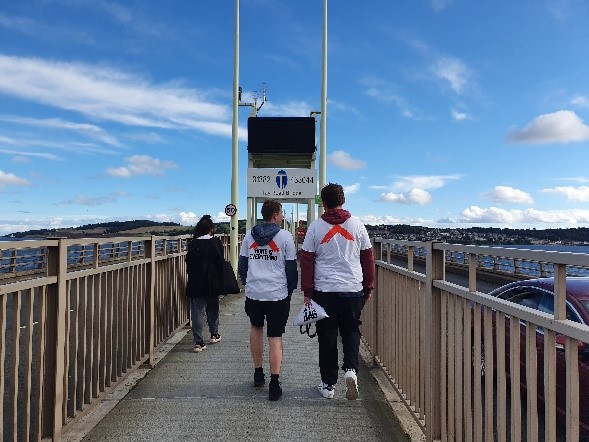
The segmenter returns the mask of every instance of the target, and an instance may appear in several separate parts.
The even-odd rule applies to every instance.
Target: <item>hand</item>
[[[364,296],[363,298],[365,302],[366,302],[371,299],[372,295],[372,292],[370,291],[366,291],[368,292],[364,292]]]
[[[308,297],[305,296],[304,299],[304,304],[310,304],[312,298]]]

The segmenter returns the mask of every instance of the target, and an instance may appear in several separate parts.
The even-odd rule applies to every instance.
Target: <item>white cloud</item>
[[[274,104],[269,101],[268,100],[260,112],[266,115],[274,116],[291,117],[308,117],[312,109],[311,105],[303,101],[293,101],[283,104]],[[258,106],[260,104],[258,101]]]
[[[432,189],[434,190],[443,187],[448,181],[460,179],[462,175],[424,176],[407,176],[399,177],[397,181],[390,186],[391,192],[380,194],[379,201],[399,203],[402,204],[415,204],[424,205],[429,204],[432,200],[432,196],[427,190]],[[379,186],[371,186],[372,189],[379,189]]]
[[[495,188],[484,194],[484,195],[492,200],[496,203],[510,203],[533,204],[533,199],[529,193],[520,190],[512,187],[506,186],[496,186]]]
[[[106,170],[107,174],[112,176],[126,178],[139,175],[164,175],[166,169],[178,168],[177,164],[171,161],[164,161],[153,158],[147,155],[137,155],[125,158],[126,166],[115,168],[110,168]]]
[[[73,198],[68,200],[63,200],[55,205],[69,205],[92,206],[103,206],[101,205],[116,203],[118,199],[116,194],[110,194],[110,195],[90,197],[83,195],[78,195]]]
[[[454,1],[455,0],[432,0],[432,8],[437,12],[441,11],[449,7]]]
[[[384,193],[380,195],[380,201],[397,203],[404,204],[415,204],[424,205],[429,204],[432,200],[431,195],[426,191],[422,189],[415,188],[410,190],[406,193],[393,193],[395,192]]]
[[[458,221],[462,223],[497,223],[510,225],[517,224],[529,224],[536,225],[540,223],[555,224],[573,226],[575,225],[589,223],[589,210],[575,209],[569,210],[541,211],[533,209],[519,210],[507,210],[495,207],[486,208],[486,209],[475,206],[471,206],[463,211]]]
[[[360,188],[360,183],[356,183],[348,186],[343,186],[344,192],[346,195],[349,194],[353,194],[358,192]]]
[[[413,111],[410,108],[405,99],[401,96],[391,91],[384,81],[374,78],[365,78],[360,83],[366,88],[365,93],[368,96],[373,98],[378,102],[387,104],[390,103],[394,104],[398,109],[401,115],[405,118],[419,120],[424,119],[415,116]]]
[[[470,74],[468,69],[462,61],[453,57],[440,57],[432,68],[435,75],[449,84],[451,89],[457,94],[461,94],[464,93],[467,87]]]
[[[5,144],[15,145],[19,145],[20,143],[20,142],[12,138],[7,137],[3,136],[0,135],[0,143]]]
[[[571,99],[571,104],[575,106],[582,107],[589,107],[589,99],[587,96],[583,96],[577,95]]]
[[[127,125],[167,128],[193,127],[207,133],[227,135],[231,130],[231,124],[225,122],[230,118],[230,108],[225,105],[216,104],[203,98],[205,94],[196,90],[172,84],[159,85],[150,83],[137,75],[127,73],[119,70],[79,63],[67,63],[53,62],[36,58],[29,58],[0,55],[0,93],[26,100],[71,111],[75,111],[99,120],[113,121]],[[213,122],[227,127],[222,131],[216,126],[207,126],[206,122]]]
[[[159,222],[175,222],[185,226],[194,226],[200,219],[204,214],[199,215],[193,212],[179,211],[178,213],[168,214],[163,213],[157,214],[146,215],[145,218],[151,220]],[[214,223],[225,222],[229,222],[230,218],[224,212],[220,212],[215,215],[211,216]]]
[[[180,224],[187,225],[195,225],[198,221],[200,218],[193,212],[187,212],[181,211],[179,214],[179,218],[182,220]]]
[[[327,156],[327,159],[329,163],[339,168],[346,170],[354,170],[361,169],[366,167],[366,162],[362,160],[353,159],[347,152],[341,150],[337,150]]]
[[[562,187],[549,188],[541,190],[542,193],[551,194],[564,197],[569,201],[578,202],[589,202],[589,186],[582,186],[576,187],[570,186],[566,186]]]
[[[7,173],[1,170],[0,171],[0,190],[6,187],[11,186],[28,186],[31,184],[27,180],[19,177],[12,173]]]
[[[45,119],[26,118],[5,116],[0,116],[0,121],[3,121],[32,126],[37,127],[55,129],[61,129],[73,131],[98,140],[107,144],[117,146],[121,145],[116,138],[112,137],[104,130],[98,126],[92,124],[78,123],[66,121],[57,118]]]
[[[589,183],[589,178],[580,176],[576,177],[570,177],[560,178],[559,180],[567,181],[571,181],[579,183]]]
[[[12,150],[8,149],[0,149],[0,153],[15,155],[12,160],[16,162],[28,162],[30,157],[36,157],[51,160],[62,160],[59,156],[53,154],[32,152]]]
[[[452,175],[435,175],[427,176],[423,175],[407,176],[401,176],[392,186],[392,191],[406,191],[413,188],[428,189],[437,189],[443,187],[447,182],[460,179],[463,175],[456,174]]]
[[[420,218],[398,217],[390,215],[383,215],[379,216],[375,215],[365,215],[358,218],[365,224],[374,225],[390,225],[399,224],[420,225],[424,225],[433,224],[436,222],[429,220],[427,220]]]
[[[508,141],[514,143],[527,143],[534,144],[579,142],[589,140],[589,127],[579,117],[574,111],[561,110],[553,113],[541,115],[537,117],[522,129],[512,131],[507,137]]]
[[[34,29],[36,29],[35,22],[27,18],[20,17],[14,16],[9,16],[5,14],[0,14],[0,27],[20,32],[27,34],[34,35]]]
[[[459,121],[464,121],[469,120],[472,118],[465,112],[460,112],[454,109],[451,110],[452,117],[454,120]]]
[[[148,132],[150,133],[140,133],[132,135],[129,136],[130,139],[137,141],[144,142],[150,144],[157,144],[162,143],[163,139],[162,138],[159,134],[152,132]]]

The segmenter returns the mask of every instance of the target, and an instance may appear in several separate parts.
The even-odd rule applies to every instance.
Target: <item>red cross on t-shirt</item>
[[[324,237],[319,244],[323,244],[329,242],[335,235],[339,233],[341,235],[346,239],[352,241],[354,240],[354,237],[345,229],[340,225],[334,225]]]
[[[268,245],[273,252],[279,252],[280,250],[276,243],[272,240],[268,243]],[[250,247],[250,249],[257,249],[259,246],[260,245],[256,242],[253,242]]]

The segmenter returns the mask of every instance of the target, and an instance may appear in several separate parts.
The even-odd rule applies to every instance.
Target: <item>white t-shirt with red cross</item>
[[[277,301],[288,297],[286,266],[286,260],[296,260],[296,251],[292,235],[282,228],[267,245],[259,246],[252,236],[251,231],[246,234],[241,246],[240,255],[248,258],[248,266],[245,290],[246,297],[256,300],[267,301]]]
[[[308,229],[302,246],[302,250],[315,253],[314,272],[314,289],[323,292],[357,292],[362,290],[363,275],[360,260],[360,251],[368,249],[372,247],[366,228],[357,218],[351,217],[341,224],[331,224],[320,218],[312,222]]]

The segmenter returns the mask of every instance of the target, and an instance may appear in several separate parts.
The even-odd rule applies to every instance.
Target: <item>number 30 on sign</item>
[[[227,204],[229,205],[225,206],[225,210],[224,210],[226,215],[232,217],[230,216],[234,216],[237,212],[237,209],[235,205],[233,204]]]

